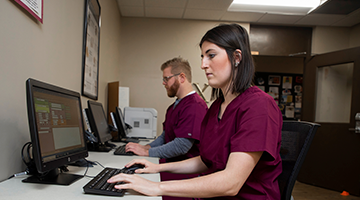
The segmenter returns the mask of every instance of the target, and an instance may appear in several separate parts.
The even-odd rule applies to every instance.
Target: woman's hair
[[[246,30],[241,26],[237,24],[221,24],[206,32],[201,40],[200,45],[200,49],[205,41],[212,43],[224,49],[227,53],[228,58],[231,63],[231,70],[230,85],[228,91],[224,91],[225,93],[230,92],[234,94],[239,94],[243,93],[246,89],[250,87],[253,82],[255,68],[253,60],[250,49],[249,37]],[[222,97],[222,99],[224,95],[219,88],[213,88],[212,93],[211,99]],[[236,67],[235,60],[235,52],[237,49],[241,50],[242,58],[240,62]]]
[[[191,69],[190,65],[188,61],[180,57],[177,57],[170,60],[169,60],[162,64],[161,68],[162,72],[165,68],[171,67],[171,73],[173,74],[184,73],[186,77],[187,80],[191,83],[192,80]]]

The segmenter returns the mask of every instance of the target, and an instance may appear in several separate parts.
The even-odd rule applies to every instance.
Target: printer
[[[130,125],[130,127],[128,131],[127,137],[144,138],[155,138],[157,134],[157,111],[153,108],[147,108],[129,107],[125,107],[124,110],[124,120],[126,124]]]

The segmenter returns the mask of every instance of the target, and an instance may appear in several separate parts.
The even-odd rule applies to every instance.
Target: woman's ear
[[[235,65],[236,66],[238,66],[242,59],[242,54],[241,50],[237,49],[234,51]]]

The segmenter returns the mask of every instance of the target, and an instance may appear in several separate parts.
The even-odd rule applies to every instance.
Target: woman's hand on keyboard
[[[135,170],[135,173],[156,173],[160,172],[160,166],[159,164],[155,164],[145,159],[134,159],[124,166],[128,168],[135,164],[140,164],[144,166],[144,168],[143,169],[139,169]]]
[[[119,175],[114,176],[107,181],[108,183],[112,183],[123,182],[123,183],[113,186],[117,189],[132,189],[138,192],[148,196],[157,196],[161,195],[159,185],[161,184],[158,182],[153,182],[143,178],[137,175],[120,173]]]

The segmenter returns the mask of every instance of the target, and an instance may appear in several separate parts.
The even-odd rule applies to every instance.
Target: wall
[[[360,32],[360,24],[357,25],[351,28],[350,35],[349,45],[350,49],[352,47],[356,47],[360,46],[360,36],[359,38]]]
[[[157,126],[157,134],[159,135],[162,131],[162,122],[164,121],[166,108],[176,100],[171,99],[167,96],[166,91],[162,84],[162,73],[159,67],[167,60],[180,56],[188,60],[192,68],[192,83],[199,83],[201,89],[207,81],[203,71],[200,67],[201,61],[199,43],[201,38],[205,33],[208,30],[219,24],[219,22],[206,21],[161,19],[127,18],[122,18],[121,28],[122,32],[121,43],[122,47],[121,52],[121,61],[120,86],[130,87],[130,107],[149,107],[154,108],[158,111]],[[207,100],[210,100],[211,89],[210,87],[205,91]],[[248,30],[249,30],[249,24],[241,24]]]
[[[313,29],[312,44],[312,54],[318,54],[330,52],[360,46],[360,24],[353,27],[325,27],[320,26]]]
[[[260,55],[257,55],[253,56],[255,63],[255,67],[257,72],[265,72],[282,73],[286,73],[303,74],[304,61],[304,57],[288,56],[272,56]]]
[[[313,30],[312,54],[319,54],[348,48],[349,46],[349,40],[350,28],[325,27],[315,27]]]
[[[312,28],[310,27],[279,26],[265,25],[251,25],[250,32],[250,42],[251,50],[259,52],[259,55],[263,55],[284,56],[294,55],[299,56],[309,54],[311,47]]]
[[[1,28],[0,35],[0,59],[1,63],[0,84],[1,101],[0,106],[0,132],[1,136],[0,145],[0,180],[4,180],[11,175],[24,170],[26,166],[22,163],[20,151],[23,145],[30,140],[26,108],[25,81],[30,77],[81,93],[82,50],[84,7],[84,0],[78,0],[44,1],[43,25],[36,20],[14,1],[9,0],[0,2],[0,24]],[[120,28],[121,20],[116,0],[100,0],[102,11],[102,21],[100,45],[100,61],[99,102],[103,103],[106,109],[107,83],[118,79],[120,58]],[[83,107],[87,107],[85,102],[89,99],[82,97]]]

